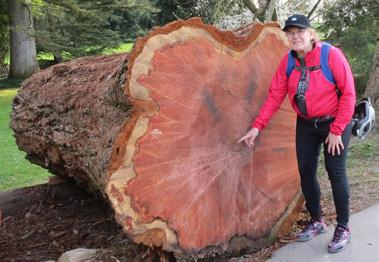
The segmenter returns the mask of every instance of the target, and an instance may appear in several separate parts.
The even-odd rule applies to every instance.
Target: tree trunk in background
[[[7,4],[7,0],[0,0],[0,70],[5,67],[5,59],[8,54],[9,48],[9,35],[8,20]],[[2,75],[0,71],[0,73],[0,78]]]
[[[374,104],[375,109],[377,116],[379,113],[379,33],[378,31],[377,38],[377,42],[370,74],[366,89],[364,95],[366,97],[370,97],[373,104]]]
[[[178,257],[184,258],[221,252],[237,252],[243,249],[259,248],[273,241],[280,232],[285,232],[296,218],[302,203],[299,199],[300,186],[295,153],[295,114],[286,100],[264,131],[260,134],[255,151],[235,142],[250,128],[250,123],[265,99],[271,78],[281,58],[288,50],[286,38],[277,24],[256,24],[236,32],[223,32],[196,19],[177,21],[153,30],[149,35],[138,40],[130,54],[79,59],[44,70],[26,81],[15,99],[11,125],[20,148],[27,152],[29,159],[62,176],[71,177],[103,193],[114,209],[116,219],[135,242],[175,252]]]
[[[25,1],[19,0],[8,0],[9,7],[10,29],[10,63],[9,78],[18,79],[23,79],[28,77],[39,70],[37,59],[35,40],[33,34],[33,19],[30,7],[26,3]]]
[[[265,12],[265,22],[269,22],[274,20],[273,17],[274,12],[277,5],[278,0],[271,0],[268,5],[268,7],[266,11]]]

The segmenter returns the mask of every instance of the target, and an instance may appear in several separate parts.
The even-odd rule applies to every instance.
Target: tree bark
[[[0,67],[1,67],[5,65],[5,59],[8,54],[9,48],[9,41],[8,16],[6,0],[0,0]]]
[[[39,70],[39,67],[37,61],[37,57],[35,41],[33,34],[33,19],[30,8],[24,0],[8,0],[9,8],[10,30],[10,63],[9,78],[20,79],[24,79],[30,76]]]
[[[251,121],[264,101],[272,75],[281,58],[288,50],[286,38],[277,24],[255,24],[236,33],[218,31],[214,26],[204,25],[198,18],[185,21],[177,21],[160,28],[156,28],[147,36],[138,40],[130,54],[80,59],[44,70],[26,81],[15,99],[11,126],[15,132],[16,142],[31,160],[65,177],[72,177],[103,193],[114,209],[116,219],[135,242],[174,251],[178,257],[188,258],[218,252],[237,252],[243,249],[260,247],[273,241],[278,234],[287,230],[298,214],[301,204],[294,138],[296,117],[286,100],[259,138],[255,152],[236,141],[249,129]]]
[[[266,11],[265,12],[265,22],[268,22],[273,21],[273,17],[274,11],[276,7],[278,0],[272,0],[268,2],[268,6]]]
[[[243,2],[248,9],[254,14],[254,18],[260,22],[265,22],[265,19],[267,19],[267,14],[269,6],[270,6],[271,0],[262,0],[257,2],[258,6],[257,8],[253,0],[243,0]]]
[[[268,22],[272,21],[273,16],[274,12],[277,2],[277,0],[261,0],[257,2],[258,6],[258,8],[254,3],[254,1],[250,0],[243,0],[243,2],[248,9],[254,14],[254,16],[258,21],[263,22]]]
[[[307,16],[309,18],[309,20],[317,8],[321,1],[322,0],[318,0],[311,10]]]
[[[244,3],[249,10],[256,16],[257,12],[258,14],[258,9],[255,5],[252,0],[243,0]]]
[[[377,42],[372,64],[369,78],[366,89],[364,93],[365,97],[370,97],[374,105],[376,113],[379,114],[379,33],[378,31],[377,38]]]

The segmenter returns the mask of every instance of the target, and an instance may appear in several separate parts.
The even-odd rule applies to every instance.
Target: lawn
[[[17,88],[7,88],[3,89],[0,89],[0,157],[1,161],[0,174],[0,191],[5,191],[14,188],[29,186],[35,184],[41,183],[46,181],[48,176],[51,175],[48,171],[36,165],[30,163],[25,157],[26,154],[18,149],[13,136],[13,132],[9,126],[10,122],[10,116],[12,100],[17,92]]]
[[[129,52],[132,48],[134,43],[126,43],[122,44],[116,48],[110,49],[105,50],[103,53],[104,54],[111,54],[116,53]]]
[[[107,55],[116,53],[129,52],[132,48],[134,44],[135,43],[124,43],[117,46],[119,47],[106,49],[101,53]],[[45,52],[38,52],[37,56],[38,60],[44,61],[49,60],[53,60],[54,58],[52,54],[53,53]],[[70,54],[65,52],[62,54],[64,59],[70,56]],[[4,63],[7,64],[9,64],[9,54],[8,54],[5,59]]]

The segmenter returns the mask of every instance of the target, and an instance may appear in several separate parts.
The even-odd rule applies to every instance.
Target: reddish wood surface
[[[260,137],[255,152],[236,142],[249,128],[251,122],[266,97],[270,80],[281,57],[287,50],[285,38],[276,24],[256,25],[245,28],[237,33],[218,31],[214,26],[204,25],[198,18],[186,21],[177,21],[160,28],[156,28],[147,36],[138,40],[128,58],[128,69],[125,73],[121,70],[122,56],[88,60],[83,69],[86,73],[74,74],[77,63],[72,62],[64,72],[74,72],[62,78],[52,77],[50,89],[56,91],[54,98],[37,91],[50,86],[42,80],[53,71],[41,72],[28,81],[19,95],[14,113],[12,126],[15,131],[18,144],[39,164],[48,163],[47,167],[64,176],[71,176],[101,191],[110,201],[118,221],[134,241],[153,246],[161,246],[165,249],[183,255],[241,250],[245,248],[258,247],[269,242],[281,231],[291,224],[299,209],[299,182],[294,149],[295,116],[286,100]],[[54,123],[48,121],[49,117],[40,112],[41,104],[31,107],[32,101],[24,97],[33,97],[38,100],[44,96],[44,104],[51,99],[58,103],[75,100],[76,118],[66,114],[59,114],[62,137],[42,135],[43,139],[34,137],[47,131],[42,125],[36,128],[30,126],[20,129],[22,119],[36,119],[26,115],[25,109],[35,109],[48,130],[54,130]],[[76,130],[92,130],[91,136],[84,140],[74,132],[68,134],[64,127],[72,127]],[[65,84],[65,89],[56,87],[61,83],[72,78],[77,79],[76,83]],[[87,87],[88,97],[83,90],[83,80],[92,77]],[[49,153],[53,143],[56,154]],[[59,162],[50,159],[57,154]],[[59,98],[59,92],[65,94],[66,98]],[[59,143],[64,136],[66,144]],[[110,99],[104,99],[109,94],[113,94]],[[70,150],[66,149],[68,142]]]

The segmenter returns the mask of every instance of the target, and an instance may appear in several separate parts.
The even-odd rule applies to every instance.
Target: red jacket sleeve
[[[338,109],[335,121],[331,124],[330,128],[330,132],[336,135],[341,135],[347,124],[349,124],[353,115],[356,97],[354,82],[353,76],[349,65],[344,55],[340,49],[334,47],[330,49],[329,58],[329,66],[332,72],[333,76],[336,81],[337,87],[340,91],[341,95],[339,99]]]
[[[266,126],[273,115],[280,107],[286,95],[288,90],[286,70],[288,57],[288,53],[281,61],[272,79],[267,97],[264,103],[260,109],[258,116],[255,119],[252,124],[252,127],[255,127],[261,130]]]

